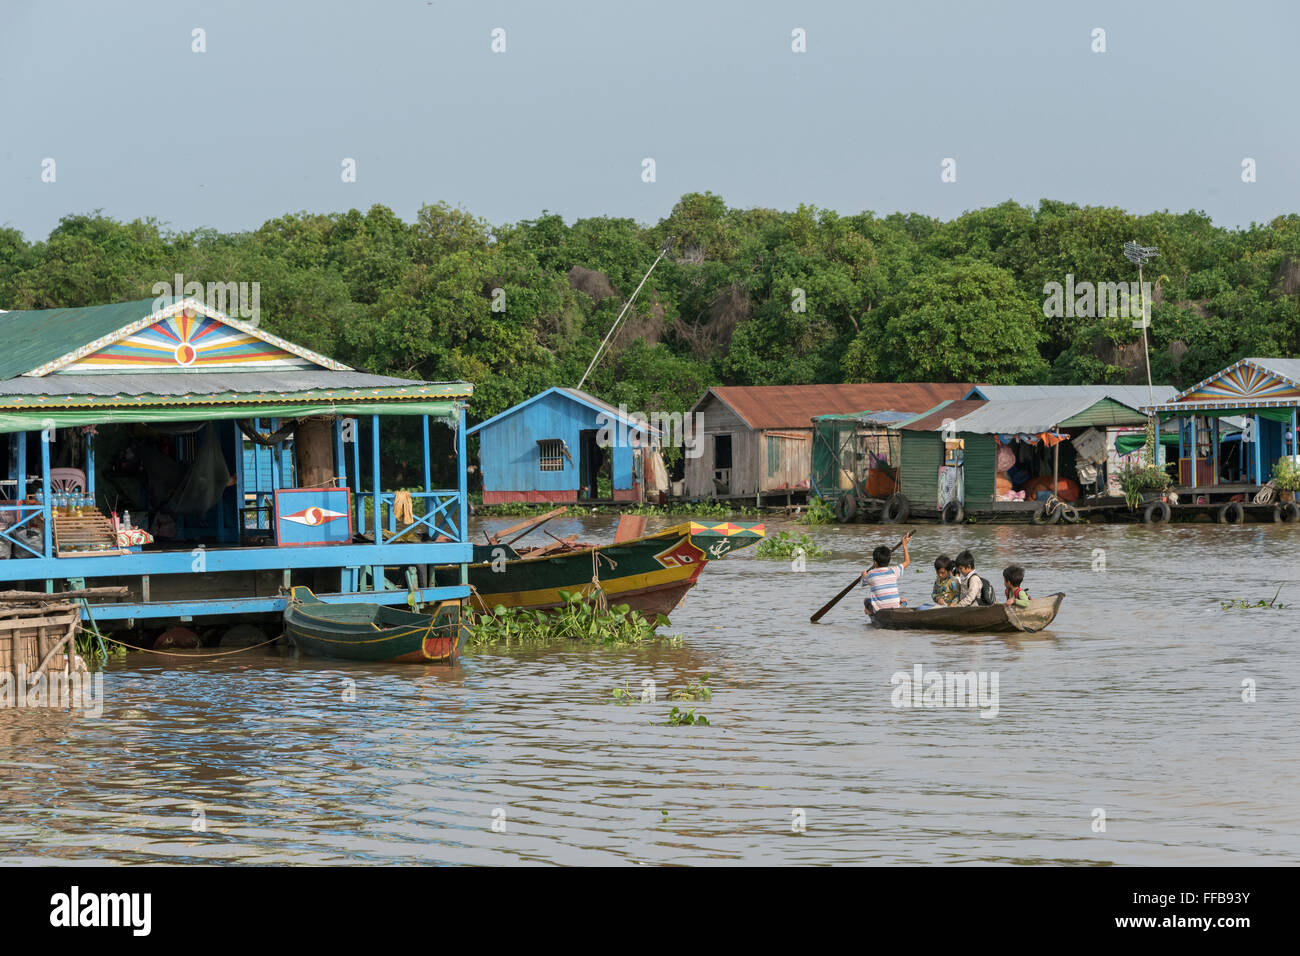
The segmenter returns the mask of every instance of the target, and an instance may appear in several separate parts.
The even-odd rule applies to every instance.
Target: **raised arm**
[[[902,540],[902,545],[904,557],[901,566],[905,570],[910,564],[910,556],[908,546],[913,533],[911,532],[907,532]]]

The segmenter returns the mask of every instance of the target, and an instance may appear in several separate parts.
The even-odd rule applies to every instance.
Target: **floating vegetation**
[[[758,515],[763,513],[756,509],[733,506],[721,503],[701,501],[702,502],[680,502],[661,506],[646,504],[629,507],[621,507],[613,509],[623,514],[666,517],[677,516],[724,518],[739,515]]]
[[[796,536],[787,531],[782,531],[775,535],[766,537],[757,545],[756,555],[760,558],[779,558],[801,556],[805,558],[817,558],[830,553],[828,549],[821,548],[811,537],[804,533],[800,533]]]
[[[562,590],[558,592],[564,603],[555,610],[535,610],[497,606],[487,613],[481,614],[468,626],[466,644],[471,647],[494,645],[539,645],[568,641],[607,646],[639,644],[660,638],[656,628],[670,623],[667,615],[659,614],[649,618],[625,604],[609,606],[603,593],[594,588],[591,594]]]
[[[697,715],[694,709],[684,712],[674,705],[664,726],[709,726],[708,718],[701,714]]]
[[[1265,608],[1283,609],[1287,606],[1276,601],[1280,593],[1281,587],[1280,585],[1273,598],[1267,602],[1261,599],[1254,603],[1250,603],[1246,599],[1220,600],[1221,610],[1240,609]]]
[[[688,700],[703,701],[712,699],[712,691],[708,684],[710,676],[706,674],[689,683],[686,688],[678,689],[670,692],[668,696],[670,700]]]
[[[820,498],[813,498],[810,502],[804,515],[799,519],[802,523],[812,526],[832,523],[836,521],[834,506],[829,502]]]
[[[623,688],[615,687],[611,693],[610,703],[625,705],[636,703],[652,703],[656,698],[652,680],[647,679],[642,682],[643,686],[641,691],[633,690],[626,680]],[[697,701],[711,700],[713,695],[712,690],[708,685],[710,675],[705,674],[689,682],[686,687],[669,691],[667,695],[668,700]]]

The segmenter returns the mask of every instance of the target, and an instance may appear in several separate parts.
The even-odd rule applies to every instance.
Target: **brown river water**
[[[981,571],[1021,562],[1032,595],[1068,594],[1051,630],[1035,635],[972,636],[872,630],[855,591],[815,626],[808,616],[852,579],[872,546],[897,541],[898,529],[860,525],[810,531],[832,554],[797,572],[788,560],[759,560],[750,549],[709,565],[666,630],[685,636],[681,646],[471,652],[454,667],[344,664],[254,652],[219,661],[168,660],[137,653],[107,666],[103,717],[16,710],[0,711],[0,862],[347,864],[790,864],[879,863],[1278,864],[1300,859],[1300,650],[1299,530],[1292,526],[918,527],[903,593],[915,604],[929,597],[935,553],[971,547]],[[996,674],[996,716],[972,707],[894,707],[892,675],[933,671]],[[710,674],[713,700],[683,705],[707,716],[710,726],[667,726],[668,691]],[[613,518],[551,521],[551,532],[607,540]],[[613,687],[639,688],[654,679],[658,700],[624,707],[609,703]],[[1270,600],[1280,584],[1283,608],[1222,609],[1220,599]],[[1243,681],[1254,681],[1255,701],[1243,701]],[[769,520],[769,531],[802,526]]]

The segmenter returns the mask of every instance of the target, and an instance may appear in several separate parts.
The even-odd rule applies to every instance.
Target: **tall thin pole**
[[[1142,262],[1139,260],[1139,291],[1142,313],[1142,327],[1146,373],[1148,381],[1149,406],[1154,406],[1154,402],[1147,329],[1149,324],[1148,304],[1145,298],[1145,286],[1144,288]],[[1148,463],[1149,466],[1155,463]],[[1155,414],[1153,409],[1152,416]]]
[[[590,374],[617,328],[651,273],[666,254],[672,249],[674,237],[669,236],[662,247],[659,255],[647,271],[626,303],[600,345],[579,382],[577,388],[581,389],[586,379]]]

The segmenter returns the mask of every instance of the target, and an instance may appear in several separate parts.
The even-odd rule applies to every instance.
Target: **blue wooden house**
[[[576,388],[552,387],[469,429],[468,434],[480,436],[479,458],[483,481],[483,504],[488,505],[515,502],[560,503],[588,500],[642,501],[644,485],[644,451],[654,430],[647,424]]]
[[[468,542],[464,423],[471,384],[415,382],[366,374],[210,308],[194,298],[161,307],[153,300],[92,307],[0,312],[0,451],[6,455],[0,481],[0,587],[50,591],[101,586],[125,587],[126,597],[92,605],[96,622],[143,622],[153,627],[193,620],[218,623],[283,612],[290,586],[308,585],[325,601],[385,603],[460,601],[468,596],[466,569],[473,550]],[[382,422],[414,418],[423,436],[424,480],[408,511],[381,482]],[[431,428],[441,425],[438,460],[450,446],[456,462],[453,487],[434,487],[430,463]],[[428,587],[429,565],[460,566],[460,585]]]

